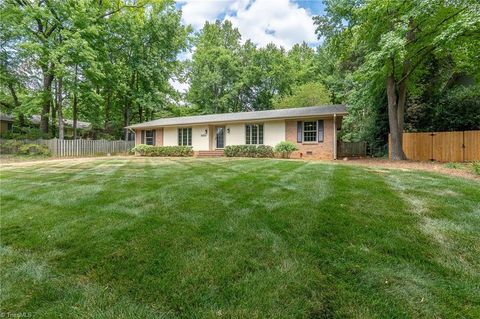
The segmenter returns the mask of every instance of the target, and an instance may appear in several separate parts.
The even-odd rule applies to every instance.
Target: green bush
[[[473,172],[477,175],[480,175],[480,161],[476,161],[472,163],[472,168]]]
[[[192,147],[188,146],[155,146],[140,144],[136,146],[130,151],[140,154],[142,156],[165,157],[184,157],[193,156],[193,151]]]
[[[47,146],[43,145],[33,144],[24,144],[19,148],[18,153],[22,155],[37,156],[51,156],[51,153]]]
[[[0,153],[3,154],[16,154],[18,153],[20,148],[24,143],[20,141],[14,140],[8,140],[0,144]]]
[[[131,151],[135,153],[137,153],[142,156],[151,156],[151,155],[153,151],[153,146],[148,145],[144,144],[138,144],[140,145],[136,145]]]
[[[290,158],[292,152],[296,151],[299,149],[297,145],[291,142],[287,141],[282,141],[275,146],[275,150],[278,154],[279,152],[283,158]]]
[[[274,157],[274,152],[272,147],[267,145],[230,145],[225,147],[224,152],[225,156],[230,157],[248,157],[265,158]]]

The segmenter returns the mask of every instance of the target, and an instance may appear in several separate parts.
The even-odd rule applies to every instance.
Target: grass
[[[479,318],[480,311],[480,182],[415,171],[386,170],[315,162],[250,159],[170,159],[142,158],[52,162],[31,165],[4,167],[1,172],[1,289],[0,298],[2,313],[27,313],[36,318],[340,318]]]
[[[446,168],[452,169],[456,169],[466,171],[480,176],[480,161],[473,161],[475,162],[466,163],[450,162],[443,164]]]

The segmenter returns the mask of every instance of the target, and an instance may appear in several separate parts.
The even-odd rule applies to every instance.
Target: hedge
[[[141,144],[134,147],[131,151],[137,153],[142,156],[163,157],[184,157],[193,156],[193,151],[192,147],[188,146],[154,146]]]
[[[43,145],[35,144],[28,144],[24,142],[16,140],[8,140],[0,144],[0,153],[3,154],[27,155],[30,156],[51,156],[51,153],[47,146]]]
[[[266,145],[230,145],[225,147],[224,151],[224,155],[228,157],[245,157],[266,158],[272,158],[275,156],[274,152],[273,147]]]

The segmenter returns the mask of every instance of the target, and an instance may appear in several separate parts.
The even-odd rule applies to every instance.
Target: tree
[[[273,104],[274,108],[278,109],[285,108],[303,107],[312,106],[322,105],[331,103],[330,98],[330,94],[323,84],[316,82],[311,82],[294,87],[291,95],[278,96],[274,99]]]
[[[241,72],[242,66],[240,56],[241,46],[240,42],[241,38],[239,31],[233,27],[229,21],[222,22],[218,21],[214,23],[206,23],[203,29],[198,33],[195,41],[196,49],[193,55],[189,73],[190,85],[189,91],[187,97],[190,102],[202,108],[205,113],[216,113],[237,111],[241,110],[238,98],[239,82],[241,78]]]
[[[356,61],[360,62],[357,70],[357,81],[383,83],[387,98],[387,106],[392,149],[392,159],[397,160],[406,159],[402,147],[402,133],[404,129],[404,116],[410,80],[423,65],[430,54],[454,49],[459,46],[469,37],[478,37],[480,22],[478,18],[479,5],[477,1],[448,2],[432,0],[418,1],[387,2],[379,0],[361,2],[355,1],[326,1],[326,15],[315,18],[318,36],[326,36],[328,40],[346,48],[347,55],[360,54]]]

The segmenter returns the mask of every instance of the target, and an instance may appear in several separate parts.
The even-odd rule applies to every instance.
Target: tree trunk
[[[130,110],[128,100],[129,99],[125,98],[124,119],[124,127],[129,126],[130,120]],[[128,138],[128,129],[125,129],[125,139],[127,142]]]
[[[8,87],[10,91],[14,102],[14,106],[17,110],[19,109],[21,104],[16,93],[15,87],[14,87],[13,83],[9,82],[8,85]],[[24,127],[25,125],[25,117],[22,111],[18,113],[19,125],[20,127]]]
[[[62,84],[63,80],[61,76],[58,80],[57,92],[57,103],[58,123],[58,136],[60,140],[64,140],[64,126],[62,105],[63,103],[62,88]]]
[[[391,141],[390,139],[391,147],[391,160],[405,160],[406,157],[403,151],[403,132],[405,97],[404,99],[403,95],[397,96],[395,78],[393,74],[391,74],[387,77],[387,81],[386,85],[387,89],[388,109],[388,114],[390,131]],[[407,93],[405,89],[402,93],[403,94]],[[398,105],[400,101],[402,105]]]
[[[49,114],[51,103],[51,90],[52,82],[54,78],[53,73],[53,63],[50,67],[46,66],[42,67],[43,85],[43,99],[41,117],[40,128],[43,133],[48,133],[49,129]]]
[[[109,132],[110,125],[109,122],[110,111],[112,95],[110,89],[108,89],[107,100],[107,102],[105,106],[105,113],[104,130],[105,132]]]
[[[78,106],[77,87],[78,67],[78,65],[75,65],[75,80],[73,96],[73,104],[72,108],[73,118],[73,126],[72,124],[73,132],[73,139],[77,139],[77,131],[78,111]]]

